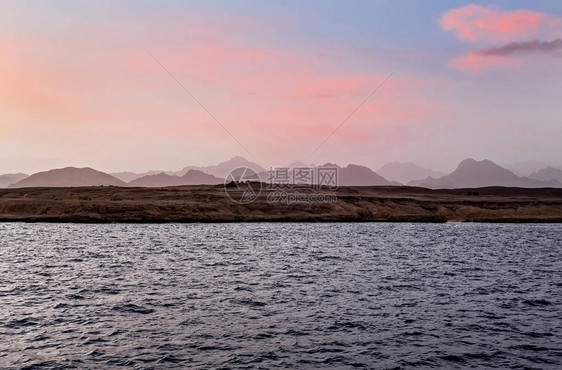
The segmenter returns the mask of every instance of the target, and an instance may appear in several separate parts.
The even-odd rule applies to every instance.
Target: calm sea
[[[561,368],[562,364],[562,225],[412,224],[193,224],[140,225],[14,224],[0,224],[0,368],[110,368],[124,366],[140,368],[324,368],[493,367]]]

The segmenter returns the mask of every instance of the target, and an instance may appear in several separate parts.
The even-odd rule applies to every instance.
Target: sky
[[[530,160],[562,162],[562,4],[561,0],[472,2],[450,0],[342,1],[61,1],[2,1],[0,5],[0,173],[21,172],[29,173],[66,166],[91,167],[104,171],[178,170],[189,165],[212,165],[239,155],[265,166],[281,166],[299,160],[313,163],[362,164],[376,169],[391,161],[413,162],[436,170],[451,171],[463,158],[490,159],[500,164]]]

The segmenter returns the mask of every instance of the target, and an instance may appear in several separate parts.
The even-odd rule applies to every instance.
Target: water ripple
[[[562,360],[562,225],[406,224],[222,224],[115,225],[5,224],[0,224],[0,368],[52,369],[67,368],[298,368],[408,368],[416,367],[537,368],[561,368]]]

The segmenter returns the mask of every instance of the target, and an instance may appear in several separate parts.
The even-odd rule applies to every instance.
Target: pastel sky
[[[209,165],[240,155],[269,167],[304,159],[363,101],[400,62],[412,55],[360,109],[306,161],[316,163],[361,164],[376,168],[390,161],[409,161],[439,170],[452,170],[460,160],[470,157],[507,163],[529,160],[562,161],[562,4],[561,0],[472,2],[450,0],[256,1],[218,1],[2,1],[0,5],[0,172],[34,172],[62,166],[89,166],[104,171],[176,170],[188,165]],[[251,152],[251,157],[147,54],[147,49]]]

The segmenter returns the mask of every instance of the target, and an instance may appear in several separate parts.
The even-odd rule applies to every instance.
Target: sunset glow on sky
[[[56,1],[48,2],[14,1],[0,4],[0,172],[32,172],[65,166],[89,166],[104,171],[176,170],[188,165],[209,165],[240,155],[264,165],[283,165],[305,158],[346,118],[405,57],[412,56],[339,130],[310,157],[308,162],[358,163],[376,168],[390,161],[409,161],[440,170],[451,170],[461,159],[472,157],[506,163],[528,160],[558,161],[562,156],[562,1],[480,1],[404,1],[134,1]],[[149,56],[147,49],[251,152],[253,159]]]

